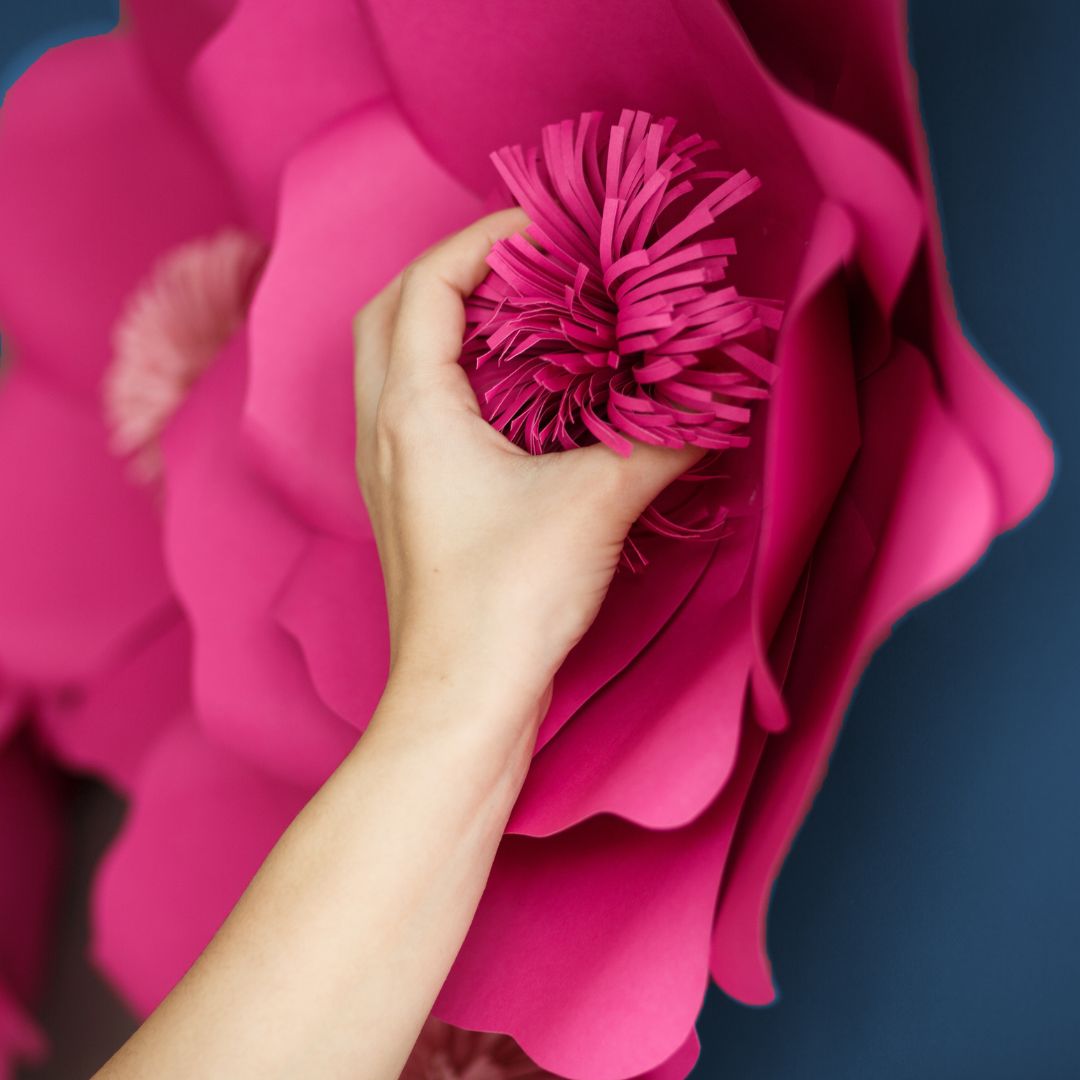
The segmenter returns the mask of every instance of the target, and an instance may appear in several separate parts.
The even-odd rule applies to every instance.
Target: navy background
[[[1058,447],[1058,476],[1049,500],[1030,523],[998,542],[974,574],[906,619],[871,665],[851,709],[825,785],[775,890],[769,936],[783,998],[777,1007],[752,1011],[711,993],[700,1026],[704,1049],[697,1076],[745,1080],[1015,1080],[1080,1078],[1080,572],[1080,492],[1074,463],[1080,460],[1080,361],[1075,324],[1080,302],[1080,4],[1066,0],[911,0],[912,56],[917,68],[956,293],[969,334],[1009,382],[1039,410]],[[0,0],[0,86],[6,86],[43,47],[114,24],[115,0]]]

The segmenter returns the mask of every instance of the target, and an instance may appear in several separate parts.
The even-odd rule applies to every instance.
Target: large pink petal
[[[286,176],[277,240],[251,314],[251,377],[245,422],[275,479],[316,524],[353,536],[371,536],[355,476],[351,325],[355,312],[425,247],[480,215],[482,206],[430,159],[391,105],[378,105],[354,113],[307,146],[295,159]]]
[[[719,880],[763,735],[749,724],[739,769],[714,806],[696,823],[684,829],[662,832],[648,831],[610,817],[596,818],[550,838],[507,837],[502,845],[470,933],[436,1005],[437,1016],[460,1027],[509,1032],[536,1063],[562,1076],[606,1080],[635,1076],[670,1058],[682,1046],[700,1007],[705,992],[708,943]]]
[[[1010,528],[1023,519],[1045,496],[1054,468],[1052,443],[1026,405],[998,378],[963,335],[957,319],[948,278],[935,190],[919,109],[915,73],[909,61],[905,3],[895,0],[875,23],[873,37],[875,54],[881,53],[881,65],[898,84],[903,107],[902,118],[907,154],[914,167],[929,226],[924,252],[926,266],[920,266],[918,287],[913,290],[911,309],[904,313],[904,330],[927,352],[943,379],[948,408],[959,419],[993,478],[999,507],[999,529]]]
[[[213,140],[242,197],[248,219],[266,235],[271,231],[276,210],[279,185],[285,164],[305,139],[346,111],[386,95],[382,71],[356,0],[245,0],[240,0],[228,22],[199,56],[191,72],[191,93],[203,126]]]
[[[890,314],[909,271],[924,224],[921,204],[903,168],[871,138],[791,94],[769,74],[749,46],[726,6],[694,0],[674,0],[673,4],[685,26],[688,49],[706,72],[722,61],[726,72],[738,72],[745,87],[754,87],[752,106],[745,89],[735,101],[743,112],[750,111],[774,143],[794,145],[787,164],[793,175],[784,178],[764,166],[759,170],[766,185],[778,181],[796,189],[789,197],[791,203],[819,189],[828,199],[844,207],[857,228],[859,264],[882,311]],[[727,112],[732,96],[726,83],[714,76],[707,82],[728,129],[734,124]],[[772,257],[780,239],[772,228],[768,246]],[[803,168],[795,172],[792,161],[798,157]]]
[[[793,94],[781,94],[789,119],[831,197],[845,202],[863,228],[861,254],[870,267],[877,265],[879,277],[896,279],[889,266],[901,267],[905,243],[918,234],[903,223],[924,220],[930,225],[924,260],[916,268],[917,285],[901,321],[902,332],[925,349],[944,378],[949,406],[960,419],[994,477],[1001,506],[1001,527],[1011,527],[1029,513],[1045,494],[1053,468],[1051,443],[1023,403],[1001,383],[962,335],[953,310],[924,133],[919,115],[915,75],[908,57],[906,4],[901,0],[870,4],[839,0],[754,0],[734,5],[753,42]],[[867,157],[851,134],[805,105],[808,100],[873,136],[904,166],[907,176],[914,178],[921,209],[915,214],[906,185],[880,153]],[[844,150],[844,144],[859,152],[855,157]],[[859,170],[850,165],[862,159]]]
[[[794,277],[819,193],[816,181],[782,117],[770,85],[731,20],[715,21],[708,48],[697,48],[679,4],[662,0],[602,0],[584,5],[571,0],[547,0],[540,19],[532,7],[445,0],[432,10],[380,0],[370,0],[369,6],[389,78],[401,108],[434,158],[479,193],[489,193],[495,185],[488,153],[506,144],[535,145],[541,126],[589,110],[604,109],[611,118],[626,106],[675,117],[684,129],[718,140],[731,168],[745,167],[763,179],[762,190],[730,219],[739,242],[738,283],[749,294],[785,297]],[[722,7],[709,0],[693,0],[692,7],[707,15]]]
[[[713,949],[713,973],[722,987],[740,1000],[760,1004],[772,1000],[774,992],[764,945],[764,921],[769,892],[783,857],[821,779],[842,713],[867,657],[902,613],[954,581],[981,555],[997,527],[994,492],[982,464],[940,402],[929,364],[914,348],[901,344],[890,362],[861,386],[861,410],[865,435],[859,459],[824,532],[813,559],[805,614],[785,693],[793,719],[789,730],[772,738],[752,792],[718,914]]]
[[[163,105],[146,80],[137,50],[128,37],[114,35],[78,41],[49,52],[14,85],[4,105],[0,132],[0,319],[26,360],[48,368],[66,385],[97,399],[102,372],[111,355],[110,331],[125,299],[162,252],[188,238],[213,232],[232,217],[229,201],[211,160],[187,129]]]
[[[994,482],[998,507],[997,529],[1002,530],[1015,526],[1036,507],[1048,491],[1054,468],[1054,449],[1049,437],[1024,402],[1003,384],[964,336],[958,324],[944,275],[943,258],[939,252],[930,276],[937,285],[932,297],[932,339],[936,364],[944,380],[947,401],[951,411],[964,426]]]
[[[781,373],[768,406],[763,489],[766,495],[761,541],[753,574],[753,619],[758,660],[752,681],[758,717],[772,731],[785,725],[784,709],[775,676],[766,661],[772,639],[859,443],[859,421],[856,409],[848,311],[842,277],[845,260],[850,256],[854,238],[850,220],[842,209],[827,203],[822,206],[775,352]]]
[[[509,824],[509,832],[545,836],[569,827],[592,815],[608,812],[647,827],[665,829],[684,825],[701,813],[725,784],[734,765],[752,649],[747,592],[740,595],[756,533],[756,516],[737,523],[735,533],[716,544],[710,563],[677,612],[625,671],[592,697],[536,757]],[[630,636],[611,625],[604,628],[616,644]]]
[[[179,611],[171,609],[117,660],[77,689],[46,696],[39,704],[38,724],[54,755],[68,767],[99,775],[120,791],[131,791],[145,756],[164,730],[190,709],[191,651],[189,630]]]
[[[200,50],[223,23],[235,5],[235,0],[186,0],[181,4],[162,3],[158,0],[125,0],[125,11],[135,43],[144,56],[146,74],[159,88],[168,103],[182,110],[187,108],[187,84],[190,65]]]
[[[111,660],[169,604],[170,591],[161,558],[159,516],[148,492],[133,485],[107,447],[104,424],[98,411],[21,366],[0,385],[0,504],[3,524],[0,530],[0,659],[10,677],[53,684],[83,679]]]
[[[201,380],[168,431],[165,442],[167,486],[166,517],[167,558],[180,600],[191,620],[195,645],[194,674],[195,696],[200,717],[222,742],[249,756],[274,773],[312,784],[320,782],[338,763],[355,740],[355,732],[333,715],[315,696],[298,648],[271,615],[275,598],[307,540],[307,533],[265,486],[243,456],[238,420],[245,387],[245,354],[242,341],[236,341]]]
[[[642,1075],[641,1080],[684,1080],[692,1071],[700,1055],[700,1044],[696,1031],[692,1030],[682,1045],[670,1058],[655,1068]]]
[[[597,709],[585,706],[597,691],[625,669],[631,681],[638,678],[636,659],[642,655],[661,629],[670,623],[678,627],[683,617],[681,607],[695,588],[711,597],[714,617],[734,597],[742,583],[757,536],[759,520],[757,497],[761,434],[760,429],[749,450],[732,452],[720,462],[725,472],[723,499],[731,515],[731,530],[720,541],[688,542],[644,534],[634,539],[648,563],[640,573],[618,572],[588,633],[569,655],[556,675],[552,701],[540,729],[536,748],[544,749],[575,719],[574,731],[579,735],[589,732],[589,722],[576,720],[581,710],[606,717],[612,706],[601,703]],[[608,736],[600,736],[599,743],[586,733],[587,741],[594,744],[592,750],[581,750],[589,757],[602,750]],[[703,589],[698,585],[706,575],[710,584]],[[655,668],[644,679],[651,682],[655,677]],[[696,608],[707,602],[699,599]]]
[[[867,4],[864,0],[728,0],[757,53],[779,81],[804,100],[858,128],[876,140],[906,166],[910,161],[905,129],[906,89],[897,61],[907,61],[894,52],[895,29],[901,25],[905,0],[884,0]]]
[[[92,951],[96,960],[140,1016],[151,1011],[196,958],[239,897],[263,859],[311,793],[276,781],[208,742],[191,722],[182,722],[166,735],[149,757],[122,832],[103,863],[94,891]]]
[[[384,583],[374,540],[345,541],[325,534],[313,535],[278,596],[273,613],[295,639],[303,654],[312,682],[323,702],[360,731],[365,729],[382,695],[389,668],[389,646]]]

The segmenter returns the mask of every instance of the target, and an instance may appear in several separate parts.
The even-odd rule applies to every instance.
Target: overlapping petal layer
[[[101,376],[111,354],[111,331],[123,303],[162,252],[190,238],[210,234],[231,221],[234,212],[219,170],[192,130],[163,104],[145,77],[142,59],[131,37],[114,35],[80,41],[49,52],[20,79],[5,99],[0,137],[0,233],[5,238],[0,261],[0,321],[25,362],[46,369],[66,386],[97,402]]]
[[[265,235],[272,230],[282,172],[297,147],[332,120],[360,106],[378,101],[387,94],[379,61],[354,0],[319,0],[299,6],[291,0],[238,0],[227,22],[197,57],[188,75],[192,105],[228,172],[239,195],[245,219]]]
[[[100,385],[112,352],[112,329],[127,297],[161,254],[179,242],[217,229],[232,215],[232,203],[219,170],[196,134],[147,79],[147,64],[168,66],[156,50],[168,37],[155,14],[139,8],[140,37],[113,35],[74,43],[46,54],[14,87],[5,101],[0,139],[0,324],[4,332],[6,377],[0,385],[0,492],[5,520],[0,539],[0,663],[12,676],[48,690],[76,687],[115,668],[176,609],[162,560],[159,514],[149,494],[128,484],[120,462],[109,454]],[[114,724],[99,756],[133,760],[133,750]],[[194,4],[185,25],[191,32],[191,48],[208,34],[214,20]],[[129,729],[134,745],[155,729],[150,720]]]
[[[25,364],[0,383],[0,497],[5,524],[0,537],[0,660],[11,678],[54,686],[83,680],[102,668],[172,604],[161,555],[157,512],[145,492],[134,488],[109,450],[103,418],[72,393],[58,389],[48,375],[31,370]]]

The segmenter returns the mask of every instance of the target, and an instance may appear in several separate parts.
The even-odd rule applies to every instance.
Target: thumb
[[[634,521],[666,487],[699,462],[707,452],[699,447],[687,446],[677,449],[650,445],[631,439],[632,450],[625,458],[602,444],[595,444],[569,453],[571,457],[579,457],[583,468],[593,473],[601,490],[612,492],[620,510],[626,514],[629,522]]]

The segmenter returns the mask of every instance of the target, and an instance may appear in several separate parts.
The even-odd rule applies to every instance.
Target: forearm
[[[506,715],[519,707],[479,688],[439,679],[392,681],[365,737],[287,830],[205,953],[143,1028],[100,1074],[104,1080],[133,1076],[259,1078],[302,1075],[390,1080],[397,1077],[472,919],[500,839],[526,771],[535,735],[535,717]]]

